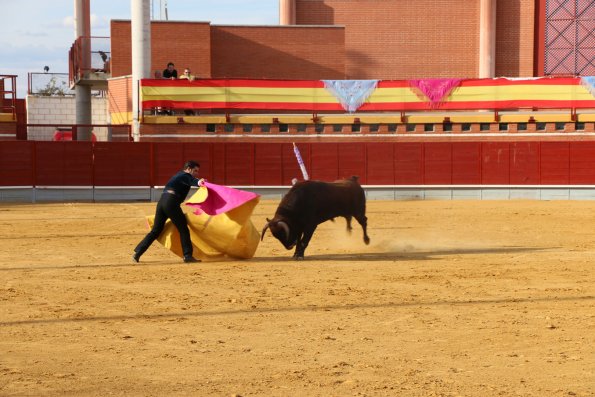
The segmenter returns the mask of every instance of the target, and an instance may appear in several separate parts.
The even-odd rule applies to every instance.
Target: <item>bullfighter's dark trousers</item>
[[[180,235],[183,254],[185,258],[192,257],[193,249],[186,218],[180,207],[181,202],[177,196],[170,193],[164,192],[161,196],[157,204],[154,222],[152,229],[138,245],[134,250],[137,254],[139,258],[159,236],[163,230],[168,217],[176,227]]]

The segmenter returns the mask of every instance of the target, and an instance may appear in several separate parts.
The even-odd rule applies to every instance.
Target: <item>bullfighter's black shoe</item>
[[[184,257],[184,262],[187,263],[197,263],[202,261],[193,257]]]

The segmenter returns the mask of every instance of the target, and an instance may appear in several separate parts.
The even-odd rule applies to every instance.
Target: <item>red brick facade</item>
[[[108,81],[108,98],[109,110],[112,120],[110,121],[114,124],[122,124],[131,122],[132,112],[132,91],[131,78],[115,78]]]
[[[478,78],[479,18],[479,1],[459,0],[400,0],[396,1],[376,0],[296,0],[296,24],[345,25],[346,69],[346,78],[351,79],[367,78],[372,79],[399,79],[445,77]],[[532,76],[533,66],[534,0],[498,0],[497,7],[496,76]]]
[[[199,77],[211,78],[211,25],[207,22],[172,22],[152,21],[151,26],[151,71],[163,71],[169,61],[174,63],[180,75],[186,67],[191,68],[193,74]],[[111,20],[112,77],[132,74],[131,57],[131,21]]]
[[[534,49],[535,43],[534,30],[536,29],[535,22],[535,4],[536,0],[498,0],[497,5],[496,40],[496,76],[519,77],[530,77],[534,75]]]
[[[348,79],[399,79],[441,77],[455,77],[466,78],[477,77],[478,63],[478,39],[479,7],[466,0],[409,0],[389,1],[367,0],[354,1],[332,0],[296,0],[296,19],[297,24],[336,24],[345,26],[346,34],[346,66]]]
[[[190,67],[196,76],[208,78],[364,79],[404,79],[442,77],[477,78],[479,70],[479,1],[455,0],[296,0],[296,26],[214,26],[207,22],[187,22],[153,21],[151,26],[152,42],[152,70],[163,70],[168,62],[173,61],[180,73],[186,67]],[[534,74],[536,0],[497,0],[495,76],[528,77]],[[112,56],[112,77],[131,74],[130,21],[114,20],[111,24]]]
[[[152,44],[151,71],[162,71],[171,60],[175,65],[180,75],[185,67],[190,67],[195,76],[205,78],[270,78],[303,79],[341,79],[345,78],[344,65],[344,29],[340,27],[302,27],[260,26],[243,27],[239,26],[213,26],[204,22],[155,22],[151,24],[151,40]],[[130,21],[113,20],[111,24],[112,77],[117,77],[131,74],[131,30]]]
[[[214,78],[239,77],[279,79],[345,79],[345,30],[341,27],[255,26],[248,27],[232,26],[212,26],[212,69]]]

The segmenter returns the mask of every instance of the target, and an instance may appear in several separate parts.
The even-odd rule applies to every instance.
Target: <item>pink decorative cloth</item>
[[[256,193],[244,191],[204,181],[203,186],[207,188],[208,194],[207,198],[201,203],[192,203],[188,202],[185,204],[195,209],[194,213],[198,215],[204,213],[208,215],[218,215],[224,213],[240,206],[249,201],[260,196]]]
[[[430,107],[434,109],[440,106],[452,91],[459,86],[463,79],[447,78],[440,78],[438,79],[416,79],[408,81],[413,90],[417,94],[422,93],[424,98],[430,101]]]

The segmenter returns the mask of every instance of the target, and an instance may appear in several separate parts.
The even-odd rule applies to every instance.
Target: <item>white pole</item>
[[[151,56],[150,5],[149,0],[131,0],[131,12],[132,66],[132,83],[133,125],[132,125],[134,141],[140,141],[140,113],[142,110],[139,103],[142,99],[139,94],[139,80],[145,78],[150,78]]]
[[[296,25],[296,5],[295,0],[279,0],[279,25]]]
[[[495,77],[495,57],[496,35],[496,22],[497,0],[480,0],[480,19],[479,52],[479,78],[491,78]]]
[[[75,39],[81,38],[81,54],[79,67],[83,69],[83,75],[82,79],[84,80],[89,72],[90,64],[90,0],[74,0],[74,21]],[[89,125],[92,124],[91,86],[83,84],[75,84],[75,124]],[[82,127],[77,129],[77,140],[91,140],[91,127]]]

